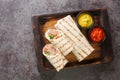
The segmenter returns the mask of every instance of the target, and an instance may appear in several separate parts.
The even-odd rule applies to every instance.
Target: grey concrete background
[[[120,0],[0,0],[0,80],[43,80],[42,78],[43,76],[47,78],[48,78],[48,80],[97,80],[120,80],[120,53]],[[36,62],[36,57],[34,48],[33,43],[33,34],[31,24],[31,16],[37,14],[47,14],[51,13],[64,12],[78,10],[97,9],[100,8],[107,8],[108,10],[111,30],[112,39],[114,54],[114,60],[109,64],[105,64],[97,66],[95,66],[87,68],[83,67],[84,68],[78,68],[73,70],[71,69],[64,70],[59,73],[54,72],[50,72],[46,74],[39,74],[37,69]]]

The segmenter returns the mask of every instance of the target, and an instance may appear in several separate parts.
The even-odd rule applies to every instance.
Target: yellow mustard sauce
[[[91,16],[92,15],[90,15],[86,13],[83,13],[79,15],[78,20],[78,24],[83,28],[88,28],[93,24],[93,20]]]

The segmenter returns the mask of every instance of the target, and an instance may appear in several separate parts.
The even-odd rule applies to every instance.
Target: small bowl
[[[78,13],[78,15],[76,16],[76,20],[77,26],[81,29],[89,29],[93,26],[94,22],[92,14],[91,14],[88,12],[82,12]],[[83,26],[79,24],[78,19],[80,15],[82,15],[83,14],[87,14],[91,16],[92,20],[91,26],[90,24],[88,27],[83,27]]]
[[[88,33],[88,37],[91,42],[96,43],[100,43],[104,42],[106,38],[106,34],[104,29],[105,28],[96,26],[92,28],[91,28]],[[93,29],[96,29],[94,28],[99,28],[103,30],[104,34],[104,36],[102,40],[98,41],[94,41],[91,37],[91,33]]]

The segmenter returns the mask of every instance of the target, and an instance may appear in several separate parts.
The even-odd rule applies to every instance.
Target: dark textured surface
[[[79,80],[119,80],[120,76],[119,77],[120,71],[120,44],[120,1],[118,0],[68,0],[0,0],[0,80],[42,80],[41,77],[44,76],[50,80],[74,80],[72,79]],[[36,62],[36,57],[34,48],[33,43],[33,34],[31,24],[31,16],[37,14],[44,14],[60,12],[64,12],[78,10],[97,9],[99,8],[107,8],[109,16],[111,31],[114,54],[114,60],[109,64],[107,64],[99,65],[87,68],[88,67],[82,67],[73,70],[71,69],[64,70],[58,73],[54,71],[49,72],[46,74],[39,74],[37,69]]]

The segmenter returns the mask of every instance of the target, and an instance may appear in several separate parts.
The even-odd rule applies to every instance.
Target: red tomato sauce
[[[94,42],[98,42],[102,41],[105,37],[105,33],[103,29],[99,27],[95,27],[97,28],[93,28],[90,33],[90,37]]]

